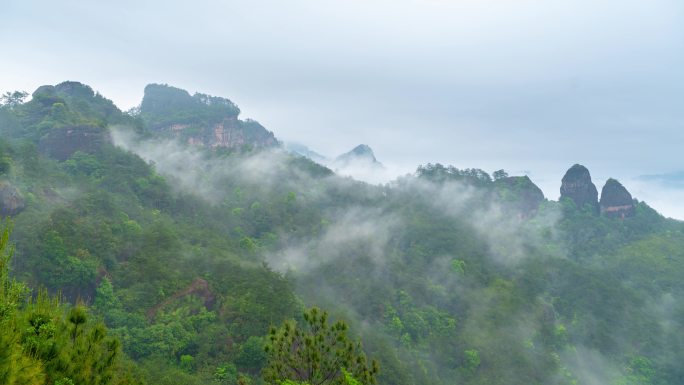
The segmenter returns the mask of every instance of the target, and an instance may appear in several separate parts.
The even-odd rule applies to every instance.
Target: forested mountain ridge
[[[683,324],[684,224],[664,218],[642,202],[632,200],[629,215],[607,215],[603,208],[625,206],[624,193],[613,181],[599,203],[597,193],[574,198],[577,192],[591,191],[589,171],[579,165],[563,179],[564,195],[560,202],[548,201],[529,178],[430,164],[389,184],[375,186],[337,176],[325,167],[280,150],[277,145],[216,146],[206,140],[199,143],[164,128],[177,123],[196,124],[200,131],[238,113],[236,105],[204,95],[193,97],[171,88],[184,106],[165,110],[174,104],[144,102],[138,113],[126,114],[82,83],[70,82],[39,88],[29,102],[6,100],[0,111],[3,197],[3,212],[12,215],[16,248],[12,275],[33,286],[89,303],[93,316],[102,319],[150,383],[260,383],[267,358],[263,349],[269,329],[292,317],[302,323],[302,309],[315,304],[350,323],[350,333],[363,339],[365,352],[380,361],[379,384],[574,384],[684,384],[680,358],[684,355]]]

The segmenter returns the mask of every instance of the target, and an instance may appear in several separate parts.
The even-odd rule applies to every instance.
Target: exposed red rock
[[[621,183],[612,178],[607,180],[602,190],[600,204],[600,210],[602,215],[609,217],[614,217],[623,218],[633,216],[635,213],[635,208],[631,194],[627,190]]]

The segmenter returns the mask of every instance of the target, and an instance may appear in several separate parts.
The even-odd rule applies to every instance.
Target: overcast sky
[[[684,0],[303,0],[83,1],[3,0],[0,6],[0,92],[15,90],[32,91],[40,85],[75,80],[88,84],[125,110],[140,103],[145,84],[155,82],[230,98],[242,108],[243,116],[259,120],[281,140],[298,142],[331,157],[362,143],[372,146],[379,160],[397,173],[413,171],[418,164],[441,162],[462,168],[475,166],[491,172],[502,167],[512,174],[528,173],[550,199],[557,199],[561,176],[573,163],[582,163],[590,169],[599,189],[608,176],[619,178],[636,197],[645,200],[667,215],[684,219],[684,191],[653,179],[636,181],[638,175],[675,173],[684,168]]]

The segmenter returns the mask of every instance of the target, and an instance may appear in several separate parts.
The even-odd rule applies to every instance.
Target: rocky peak
[[[25,123],[29,128],[21,133],[22,137],[36,141],[41,151],[49,156],[62,160],[69,158],[76,151],[90,152],[97,151],[104,143],[108,143],[110,139],[106,126],[110,124],[123,124],[127,122],[127,117],[110,101],[94,91],[90,86],[74,81],[68,81],[55,85],[43,85],[34,90],[32,100],[23,105],[27,111]]]
[[[33,98],[39,97],[48,98],[52,97],[71,98],[76,98],[88,100],[95,97],[95,93],[91,87],[82,83],[74,81],[66,81],[56,85],[44,85],[37,88],[32,95]]]
[[[385,168],[375,157],[372,150],[369,146],[361,144],[352,149],[352,150],[337,157],[332,162],[325,164],[339,175],[350,176],[356,179],[372,183],[377,183],[383,181],[385,172]]]
[[[369,146],[364,144],[360,144],[354,148],[350,151],[337,157],[335,161],[337,162],[364,161],[375,164],[375,163],[380,164],[375,157],[373,151]]]
[[[368,145],[364,144],[360,144],[350,151],[350,153],[356,156],[367,156],[373,158],[375,161],[375,159],[373,151]]]
[[[82,83],[74,81],[66,81],[53,87],[56,93],[61,95],[79,98],[84,98],[86,99],[95,97],[95,93],[91,87]]]
[[[175,137],[194,145],[215,148],[229,148],[238,149],[276,146],[279,144],[275,136],[256,121],[237,119],[240,112],[238,107],[228,99],[197,93],[191,96],[188,92],[179,88],[158,84],[151,84],[146,86],[143,100],[140,106],[140,115],[148,128]]]
[[[17,189],[17,188],[5,181],[1,181],[0,184],[0,214],[3,216],[10,216],[15,215],[24,209],[25,205],[24,199]]]
[[[634,215],[635,209],[631,194],[628,191],[620,182],[614,179],[610,178],[606,182],[602,189],[600,203],[600,209],[602,216],[624,218]]]
[[[590,174],[587,168],[579,164],[575,164],[568,170],[562,179],[562,184],[560,189],[561,199],[568,198],[572,200],[578,208],[582,208],[589,204],[591,210],[597,214],[599,213],[598,192],[595,185],[592,183]]]

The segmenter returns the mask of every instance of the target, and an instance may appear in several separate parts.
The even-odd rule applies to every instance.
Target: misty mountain
[[[312,150],[303,144],[290,142],[285,142],[283,145],[286,150],[292,153],[300,155],[305,157],[315,162],[320,164],[325,165],[329,163],[329,159],[325,156],[318,153]]]
[[[357,146],[353,149],[332,159],[318,153],[301,144],[287,143],[283,146],[287,151],[307,158],[321,165],[328,167],[333,170],[339,175],[352,177],[358,180],[370,183],[382,183],[388,181],[388,172],[382,164],[376,159],[372,149],[368,145],[362,144]]]
[[[389,178],[387,176],[388,172],[382,164],[376,159],[372,149],[368,145],[362,144],[357,146],[348,152],[338,156],[328,163],[328,167],[332,168],[337,173],[344,176],[350,176],[356,179],[369,183],[383,183],[387,182]]]
[[[305,324],[304,310],[314,305],[328,310],[330,319],[345,321],[350,337],[360,338],[366,355],[379,361],[378,385],[443,384],[682,384],[684,347],[684,222],[664,218],[613,178],[602,185],[600,201],[589,169],[577,163],[557,178],[561,199],[549,201],[529,177],[439,164],[419,165],[413,173],[379,186],[343,176],[305,157],[292,154],[279,145],[274,134],[254,122],[239,120],[239,109],[230,100],[159,85],[148,86],[139,110],[125,113],[87,86],[73,81],[39,88],[30,99],[0,105],[0,212],[11,217],[14,252],[10,265],[0,259],[0,353],[0,373],[16,373],[17,362],[31,369],[23,383],[178,384],[264,384],[261,371],[275,359],[263,346],[271,341],[269,329],[290,321]],[[370,147],[362,145],[335,160],[381,168]],[[32,299],[26,287],[46,290]]]
[[[368,145],[360,144],[348,152],[337,156],[334,160],[334,164],[343,167],[354,165],[367,165],[370,167],[383,167],[381,163],[377,161],[372,149]]]

